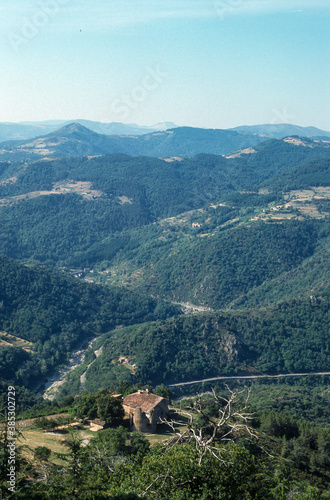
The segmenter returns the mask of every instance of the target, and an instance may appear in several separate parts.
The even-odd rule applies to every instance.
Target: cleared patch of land
[[[225,154],[225,158],[229,159],[238,158],[242,156],[243,155],[257,153],[257,151],[251,147],[247,148],[240,150],[239,151],[226,156]]]
[[[65,441],[70,437],[70,427],[77,425],[77,422],[60,427],[51,432],[35,428],[32,424],[30,427],[20,428],[21,435],[18,441],[20,446],[22,446],[22,453],[26,458],[33,459],[34,451],[36,447],[43,446],[49,448],[52,452],[49,461],[55,464],[62,464],[64,463],[62,459],[56,456],[58,454],[67,454],[69,451],[68,447],[65,445]],[[92,432],[90,428],[79,429],[74,431],[85,446],[89,443],[90,439],[96,435]],[[58,415],[53,415],[48,418],[54,418]]]
[[[178,157],[170,157],[164,158],[160,157],[160,159],[164,160],[166,162],[182,161],[184,160],[182,159],[184,158],[176,156]]]
[[[75,181],[69,180],[62,182],[54,183],[52,193],[55,191],[63,194],[72,192],[80,195],[86,199],[92,199],[101,197],[106,195],[102,191],[98,190],[92,189],[92,183],[88,181]]]
[[[80,424],[76,422],[59,427],[53,431],[45,431],[34,426],[35,419],[30,419],[20,423],[26,423],[26,426],[19,425],[21,434],[18,441],[18,446],[22,446],[22,455],[31,460],[34,460],[34,450],[39,446],[43,446],[49,448],[52,452],[49,462],[60,465],[65,462],[56,454],[68,454],[69,450],[65,443],[70,436],[70,427]],[[173,431],[165,424],[159,424],[157,427],[157,434],[143,433],[151,445],[164,441],[173,436]],[[85,447],[94,436],[101,430],[101,426],[85,426],[82,428],[73,431],[79,438]],[[53,419],[64,415],[49,415],[46,419]],[[128,421],[125,416],[124,425],[128,430]],[[179,430],[183,430],[185,426],[176,426]]]
[[[27,341],[27,340],[11,335],[6,332],[0,331],[0,346],[5,346],[18,347],[23,349],[28,352],[34,349],[34,347],[33,343]]]
[[[311,189],[299,190],[293,190],[285,194],[284,195],[285,204],[275,205],[269,205],[268,209],[263,209],[262,213],[256,215],[250,219],[251,221],[262,220],[269,220],[278,221],[296,218],[301,218],[310,217],[316,219],[321,219],[329,216],[330,212],[320,211],[316,203],[319,200],[326,199],[330,199],[330,187],[312,187]]]
[[[133,203],[133,199],[131,198],[126,197],[128,196],[119,196],[118,199],[119,199],[121,204],[125,204],[126,203],[131,204]]]
[[[6,186],[4,185],[12,184],[17,182],[17,176],[13,176],[13,177],[8,178],[0,182],[0,185]]]
[[[41,430],[37,429],[25,429],[20,440],[20,445],[23,446],[22,453],[26,458],[32,459],[34,450],[36,448],[39,446],[43,446],[51,449],[52,453],[50,460],[53,463],[59,464],[63,462],[55,456],[56,453],[66,454],[68,450],[63,441],[68,437],[64,435],[60,437],[53,433],[47,433]]]
[[[88,181],[73,181],[70,180],[58,182],[53,184],[53,190],[45,190],[35,191],[24,194],[0,199],[0,206],[11,205],[19,202],[24,201],[42,196],[56,195],[63,194],[74,193],[79,195],[88,200],[92,200],[96,198],[99,198],[106,195],[101,191],[92,189],[92,183]]]
[[[212,311],[212,309],[208,307],[206,307],[195,305],[189,302],[173,302],[173,304],[182,306],[183,310],[183,311],[185,314],[189,314],[203,312],[207,312]]]

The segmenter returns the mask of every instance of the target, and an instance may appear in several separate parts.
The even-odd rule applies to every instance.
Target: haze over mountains
[[[272,138],[281,138],[292,135],[297,135],[303,137],[315,138],[324,137],[330,137],[330,133],[315,127],[303,127],[295,125],[289,124],[283,123],[285,124],[270,124],[250,126],[240,126],[229,129],[241,132],[255,133],[261,135],[265,135]]]
[[[0,144],[0,159],[17,161],[28,159],[32,160],[42,157],[69,157],[90,156],[120,153],[136,156],[151,156],[166,157],[193,156],[200,153],[219,155],[225,155],[236,150],[252,147],[264,141],[268,138],[263,134],[250,133],[246,131],[204,129],[186,127],[182,127],[140,135],[107,135],[97,133],[78,123],[70,123],[46,135],[26,141],[11,141]],[[282,130],[287,132],[290,127],[286,127]],[[295,131],[297,127],[292,127]]]
[[[141,126],[134,124],[125,124],[118,122],[105,123],[88,120],[81,120],[51,120],[36,122],[30,122],[10,123],[6,122],[0,123],[0,142],[15,140],[24,140],[33,138],[53,132],[59,128],[72,123],[78,123],[98,133],[110,135],[116,134],[131,135],[129,134],[140,135],[153,131],[164,130],[175,127],[174,123],[163,122],[152,126]]]
[[[95,121],[80,119],[75,120],[52,120],[36,122],[30,122],[10,123],[6,122],[0,123],[0,143],[15,140],[21,141],[43,136],[48,134],[73,123],[79,124],[101,135],[132,135],[137,136],[159,131],[163,131],[176,128],[188,128],[192,129],[192,127],[177,127],[174,123],[168,122],[159,123],[152,126],[141,126],[134,124],[126,124],[118,122],[103,123]],[[264,124],[266,125],[244,126],[240,126],[226,130],[259,135],[265,138],[282,138],[291,135],[298,135],[304,137],[318,138],[321,137],[330,137],[330,132],[325,131],[314,127],[303,127],[290,124]],[[203,131],[208,129],[199,129]]]
[[[82,156],[101,155],[115,153],[122,153],[137,156],[141,155],[154,156],[193,156],[198,153],[225,154],[237,149],[257,144],[265,139],[256,135],[231,131],[196,129],[187,127],[177,128],[165,131],[161,131],[139,136],[114,135],[110,136],[94,132],[78,123],[73,123],[65,126],[45,136],[27,141],[12,142],[0,144],[0,158],[7,160],[14,159],[18,160],[27,158],[31,159],[43,156],[55,157],[68,156]]]

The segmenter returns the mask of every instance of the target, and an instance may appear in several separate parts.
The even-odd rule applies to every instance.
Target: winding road
[[[308,373],[283,374],[271,375],[258,375],[236,376],[224,376],[204,379],[187,382],[177,383],[173,384],[169,384],[169,387],[176,387],[190,385],[199,383],[216,381],[223,380],[227,380],[256,379],[269,378],[292,377],[315,376],[330,375],[330,372],[312,372]]]

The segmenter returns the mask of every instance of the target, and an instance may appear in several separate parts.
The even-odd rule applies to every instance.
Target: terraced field
[[[12,346],[19,347],[23,349],[28,352],[32,351],[34,348],[33,343],[27,341],[18,337],[9,334],[5,332],[1,331],[0,334],[0,346]]]

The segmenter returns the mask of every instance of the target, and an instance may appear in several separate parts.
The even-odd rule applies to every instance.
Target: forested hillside
[[[161,383],[170,384],[226,375],[243,374],[267,374],[324,371],[328,370],[330,320],[329,315],[329,286],[310,297],[285,302],[258,311],[248,310],[240,312],[210,313],[177,317],[161,322],[145,323],[139,326],[131,326],[117,332],[111,332],[97,341],[87,356],[85,367],[86,373],[85,389],[97,390],[100,379],[106,387],[126,380],[133,384],[139,381],[153,386]],[[63,393],[69,392],[77,386],[77,378],[82,373],[83,367],[73,374]],[[95,359],[94,351],[102,345],[102,354]],[[127,359],[123,366],[118,359]]]
[[[69,264],[72,257],[78,267],[87,259],[79,259],[85,252],[94,251],[96,245],[107,237],[116,234],[116,242],[110,255],[126,246],[131,236],[122,233],[187,211],[206,208],[223,201],[229,209],[246,206],[252,215],[255,205],[268,207],[269,203],[281,201],[284,188],[292,189],[316,185],[327,186],[330,151],[326,144],[310,142],[306,147],[289,142],[273,140],[258,146],[256,152],[238,153],[229,158],[209,155],[200,155],[190,159],[169,161],[144,157],[134,158],[122,155],[114,155],[92,158],[45,160],[29,163],[18,163],[2,162],[0,166],[0,209],[2,221],[0,232],[0,252],[8,256],[20,259],[29,258],[61,264]],[[251,198],[247,192],[245,201],[241,195],[242,189],[257,192],[262,185],[271,195]],[[326,158],[310,163],[314,157]],[[325,203],[323,211],[327,210],[327,198],[323,197]],[[295,184],[290,179],[290,171],[295,180]],[[236,214],[232,211],[233,220]],[[226,198],[230,193],[234,196]],[[284,177],[277,177],[282,173]]]
[[[0,257],[0,374],[1,380],[31,388],[57,367],[66,363],[73,349],[90,339],[119,325],[129,325],[157,318],[162,319],[181,312],[177,307],[162,303],[154,299],[116,288],[107,289],[78,281],[40,267],[29,268],[5,257]]]
[[[32,423],[33,438],[44,442],[42,428],[59,427],[59,438],[46,434],[54,449],[45,446],[33,447],[33,459],[18,449],[19,465],[28,467],[29,481],[19,472],[20,498],[68,498],[71,494],[84,498],[125,498],[128,491],[149,498],[189,498],[242,497],[277,499],[296,490],[307,500],[327,497],[329,453],[328,431],[314,426],[328,424],[328,377],[296,377],[296,373],[329,372],[330,200],[330,143],[295,136],[260,142],[260,137],[242,133],[183,128],[139,137],[105,137],[75,124],[36,140],[3,146],[0,167],[0,366],[0,390],[15,387],[18,412],[29,410],[27,417],[41,417]],[[144,436],[130,433],[119,398],[113,398],[109,392],[124,395],[144,388],[170,398],[170,385],[177,396],[211,389],[200,381],[214,377],[293,374],[293,379],[257,380],[250,398],[253,403],[253,430],[261,441],[249,442],[241,429],[222,450],[226,466],[214,456],[221,444],[221,432],[209,456],[204,445],[225,405],[216,386],[214,396],[192,401],[193,411],[200,410],[189,427],[184,420],[175,430],[203,433],[203,459],[184,439],[168,451],[150,445]],[[84,418],[102,417],[112,428],[92,438],[84,427]],[[37,394],[53,374],[57,384],[61,367],[67,376],[43,398]],[[54,450],[63,445],[62,433],[67,434],[73,418],[78,418],[73,435],[65,440],[69,451],[58,456]],[[109,144],[133,155],[107,154]],[[221,140],[236,151],[221,149],[223,156],[218,156]],[[164,467],[170,476],[162,477],[162,486],[157,486]],[[52,421],[44,416],[64,411]],[[174,438],[165,426],[165,436],[156,439]],[[231,387],[238,387],[241,382],[231,379]],[[76,369],[67,362],[78,359]],[[47,471],[47,479],[40,479],[41,471]]]
[[[162,231],[148,233],[149,239],[142,247],[128,248],[124,255],[119,253],[110,266],[111,272],[101,271],[101,275],[109,282],[120,283],[124,282],[129,283],[131,287],[143,290],[180,302],[190,302],[217,309],[232,306],[234,301],[242,300],[248,292],[254,291],[264,283],[284,275],[290,271],[296,269],[313,256],[316,264],[316,256],[320,251],[328,263],[328,253],[325,253],[328,245],[329,227],[320,221],[284,221],[280,224],[257,222],[221,228],[209,228],[206,223],[197,234],[176,226],[171,232],[172,226]],[[323,278],[328,278],[325,262]],[[155,237],[157,233],[160,241]],[[113,244],[109,239],[108,244]]]
[[[98,155],[116,153],[123,153],[136,156],[141,155],[154,156],[193,156],[200,153],[205,153],[221,155],[237,149],[255,145],[263,141],[265,137],[255,134],[226,130],[203,129],[188,127],[182,127],[140,135],[104,135],[104,133],[98,133],[78,123],[71,123],[47,135],[28,141],[11,141],[0,144],[0,155],[5,160],[32,160],[39,157],[77,157],[85,155]]]
[[[228,312],[226,332],[237,341],[237,353],[228,358],[225,350],[213,359],[205,356],[203,349],[196,349],[200,358],[194,361],[193,348],[200,341],[197,333],[203,320],[189,317],[154,326],[149,324],[122,331],[112,349],[120,356],[121,337],[126,347],[122,355],[139,359],[133,371],[105,362],[106,372],[87,379],[86,387],[95,388],[98,378],[109,381],[118,376],[140,378],[149,383],[202,377],[229,371],[239,371],[249,364],[263,371],[317,369],[317,358],[312,354],[310,360],[293,340],[298,357],[290,361],[291,350],[280,335],[278,341],[282,350],[275,360],[267,349],[271,343],[269,335],[273,328],[286,331],[282,306],[295,316],[304,315],[315,298],[317,307],[322,309],[329,279],[329,177],[330,155],[329,143],[294,136],[271,140],[222,156],[200,154],[191,158],[169,158],[135,157],[118,154],[69,158],[44,158],[37,161],[2,161],[0,167],[1,252],[8,257],[24,260],[31,267],[19,266],[3,256],[1,328],[8,335],[20,339],[12,345],[3,338],[3,370],[13,360],[5,378],[30,385],[67,360],[72,349],[89,336],[112,331],[115,327],[166,319],[181,311],[170,302],[203,307],[213,310],[239,310],[238,315]],[[210,138],[219,133],[185,128],[160,135],[180,144],[201,144],[208,150]],[[73,139],[88,146],[95,140],[100,148],[99,135],[77,125],[72,125],[50,135],[48,139],[61,141],[64,130]],[[158,341],[154,329],[164,334],[170,344],[175,344],[174,331],[181,331],[182,353],[188,345],[186,361],[155,347]],[[327,326],[326,317],[314,319],[314,308],[300,331],[309,346],[312,321],[317,322],[318,349],[325,340],[322,336]],[[257,324],[255,333],[247,341],[248,323],[255,316],[263,325],[264,315],[272,317],[265,327]],[[217,328],[211,327],[209,352],[214,351],[213,342],[219,341]],[[66,272],[49,274],[40,262]],[[68,274],[100,285],[91,285],[69,278]],[[326,356],[319,358],[319,369],[326,369]],[[134,335],[134,348],[129,346],[126,335]],[[163,366],[174,356],[176,368]],[[147,360],[146,346],[157,362]],[[150,140],[150,155],[154,141],[160,140],[156,134]],[[100,358],[90,369],[95,371],[104,358]],[[266,306],[267,314],[259,309]]]

